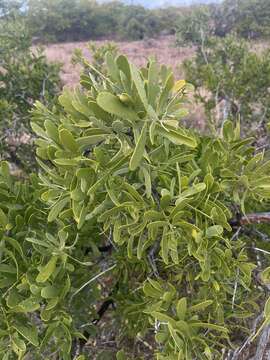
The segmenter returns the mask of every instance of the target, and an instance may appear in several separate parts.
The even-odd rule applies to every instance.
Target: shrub
[[[177,22],[177,45],[200,44],[204,39],[211,35],[222,37],[228,35],[237,34],[238,38],[251,39],[257,39],[268,38],[270,33],[269,19],[270,11],[270,4],[268,0],[224,0],[219,3],[200,6],[192,5],[185,9],[181,9],[180,17]]]
[[[107,73],[98,82],[95,77],[96,70],[92,67],[88,78],[83,77],[83,88],[71,92],[65,91],[58,99],[64,110],[61,114],[49,110],[40,103],[36,103],[32,126],[37,135],[37,160],[40,167],[39,180],[34,175],[28,185],[18,183],[9,175],[7,163],[2,163],[0,184],[2,197],[0,217],[2,263],[0,268],[1,316],[0,348],[3,358],[8,359],[17,353],[18,359],[28,355],[38,359],[53,353],[61,359],[70,359],[75,338],[83,345],[89,337],[95,337],[95,327],[110,304],[114,304],[114,330],[130,339],[155,337],[154,351],[157,359],[216,359],[233,345],[238,346],[249,334],[249,320],[260,311],[259,301],[264,302],[265,294],[252,275],[255,267],[259,273],[266,262],[262,259],[254,265],[256,251],[252,240],[235,228],[244,224],[251,210],[261,208],[269,198],[269,162],[264,158],[266,153],[255,153],[250,139],[241,139],[239,126],[228,122],[224,124],[221,135],[204,136],[194,131],[185,129],[179,121],[186,113],[184,104],[188,87],[184,80],[175,81],[171,70],[151,60],[146,67],[139,70],[122,55],[115,58],[108,52],[106,58]],[[265,306],[264,325],[269,323],[269,300]],[[124,359],[127,348],[118,352],[117,359]],[[269,269],[265,269],[262,279],[267,282]],[[82,354],[82,349],[76,348],[76,355]]]
[[[190,8],[189,10],[182,13],[177,25],[176,32],[176,45],[185,46],[193,44],[198,45],[205,41],[205,38],[212,34],[214,30],[211,21],[211,12],[209,6],[195,6]]]
[[[35,51],[31,49],[31,36],[26,27],[24,22],[14,19],[0,20],[0,104],[1,111],[0,115],[1,151],[1,157],[8,159],[21,168],[27,168],[33,164],[33,153],[29,144],[30,125],[29,118],[29,112],[36,100],[40,100],[48,106],[53,104],[55,96],[60,91],[59,65],[55,64],[49,64],[43,54],[41,48]]]
[[[265,38],[269,37],[270,33],[269,19],[270,13],[270,4],[268,0],[240,0],[236,2],[233,0],[225,0],[217,7],[212,11],[212,18],[215,24],[215,34],[217,35],[224,36],[230,33],[235,33],[240,37],[248,39]]]
[[[198,46],[195,58],[184,62],[184,69],[186,74],[187,80],[195,86],[197,100],[199,100],[204,106],[209,119],[220,123],[228,118],[235,120],[240,119],[243,127],[247,130],[253,124],[253,131],[257,125],[263,125],[269,117],[270,94],[269,92],[270,70],[269,61],[270,57],[270,53],[268,49],[261,53],[257,53],[250,48],[250,44],[232,35],[222,38],[213,37],[207,40],[204,46]],[[218,109],[223,102],[223,110],[218,117],[213,111]]]

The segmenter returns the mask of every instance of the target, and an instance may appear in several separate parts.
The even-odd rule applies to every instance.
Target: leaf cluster
[[[115,320],[114,325],[120,333],[131,339],[150,337],[154,338],[153,354],[158,360],[185,359],[219,359],[224,351],[236,346],[240,333],[243,337],[248,333],[249,320],[260,311],[259,300],[264,301],[265,295],[252,276],[256,266],[248,237],[234,237],[231,221],[236,215],[235,209],[244,213],[269,201],[270,193],[269,163],[264,152],[255,152],[251,138],[241,138],[239,123],[225,122],[220,135],[207,136],[186,128],[180,122],[186,116],[185,103],[190,87],[184,80],[175,80],[171,69],[150,60],[145,68],[138,69],[123,55],[114,56],[109,51],[105,57],[106,69],[104,73],[89,64],[89,73],[82,74],[80,87],[72,91],[65,90],[58,99],[64,112],[52,111],[38,101],[33,112],[32,129],[36,133],[37,161],[40,171],[26,184],[16,181],[9,173],[7,163],[2,163],[0,183],[1,264],[0,271],[1,310],[0,351],[5,359],[24,358],[31,354],[37,359],[55,354],[61,359],[71,359],[76,339],[83,341],[95,336],[100,313],[97,309],[102,300],[113,302],[115,308],[111,313]],[[269,306],[266,305],[264,326],[269,320]],[[116,359],[125,359],[124,351],[119,351]],[[267,269],[262,277],[267,278]],[[110,249],[102,255],[104,248]]]

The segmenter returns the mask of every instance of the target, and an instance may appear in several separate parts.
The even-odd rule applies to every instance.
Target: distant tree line
[[[21,0],[16,1],[0,0],[0,15],[9,16],[10,12],[8,9],[16,9],[19,16],[24,17],[32,32],[33,36],[39,40],[58,41],[74,41],[94,39],[105,37],[110,37],[129,40],[136,40],[153,37],[164,33],[169,34],[174,33],[178,22],[180,10],[169,8],[165,11],[161,10],[148,10],[141,6],[125,5],[119,1],[115,1],[101,4],[96,1],[90,0]]]
[[[150,38],[164,34],[177,34],[178,43],[196,42],[201,41],[202,36],[213,35],[223,37],[230,33],[235,33],[242,38],[262,38],[270,35],[270,0],[225,0],[220,4],[215,4],[199,6],[195,5],[188,7],[169,7],[165,9],[150,10],[140,6],[123,4],[119,1],[100,3],[94,0],[0,0],[0,17],[7,17],[15,12],[25,20],[34,38],[40,41],[74,41],[94,39],[105,37],[127,40],[139,40],[145,38]]]

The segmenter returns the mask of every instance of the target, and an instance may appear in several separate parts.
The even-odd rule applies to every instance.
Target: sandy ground
[[[141,66],[145,64],[149,56],[156,56],[159,62],[164,64],[171,65],[176,74],[180,76],[181,72],[180,65],[186,59],[191,57],[195,52],[194,48],[176,48],[174,45],[174,37],[169,36],[156,39],[152,39],[130,42],[115,42],[119,48],[120,52],[128,56],[136,65]],[[78,48],[82,49],[83,53],[87,58],[91,58],[90,54],[87,48],[87,42],[71,42],[73,43],[51,44],[45,47],[45,53],[49,60],[59,62],[63,64],[63,67],[61,76],[65,85],[73,86],[78,83],[80,70],[79,68],[71,64],[72,55],[75,49]],[[101,45],[108,41],[95,41],[96,44]]]

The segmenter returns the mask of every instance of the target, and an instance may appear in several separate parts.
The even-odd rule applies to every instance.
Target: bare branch
[[[270,223],[270,212],[263,212],[261,213],[254,213],[248,214],[241,216],[237,219],[234,219],[230,221],[230,224],[233,226],[241,226],[253,224]]]

